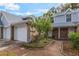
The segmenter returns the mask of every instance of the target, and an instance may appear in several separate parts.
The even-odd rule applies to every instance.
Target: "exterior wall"
[[[23,42],[27,42],[27,25],[25,24],[19,24],[15,26],[14,29],[14,40],[23,41]]]
[[[66,22],[65,19],[65,15],[60,15],[62,16],[58,16],[54,18],[54,23],[59,23]]]
[[[66,14],[71,14],[71,22],[79,22],[79,12],[76,12],[72,13],[67,13],[62,15],[56,16],[54,18],[54,23],[64,23],[65,22],[66,24]]]
[[[52,31],[51,29],[48,33],[48,37],[52,38]]]
[[[4,28],[3,29],[3,40],[9,41],[11,38],[11,28],[10,27],[6,27]]]
[[[27,24],[27,42],[31,42],[32,41],[31,30],[30,24]]]
[[[79,22],[79,20],[78,13],[76,12],[71,14],[71,18],[72,22]]]

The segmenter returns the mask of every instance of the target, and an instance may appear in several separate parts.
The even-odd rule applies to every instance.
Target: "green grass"
[[[16,54],[11,52],[2,52],[1,51],[0,56],[16,56]]]
[[[43,48],[44,47],[52,41],[52,39],[40,39],[42,40],[32,42],[27,44],[22,45],[26,48]]]

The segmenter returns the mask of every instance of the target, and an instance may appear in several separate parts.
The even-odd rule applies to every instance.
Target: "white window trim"
[[[66,16],[67,14],[71,14],[71,21],[69,22],[72,22],[72,14],[71,13],[67,13],[65,16],[65,21],[67,22]]]

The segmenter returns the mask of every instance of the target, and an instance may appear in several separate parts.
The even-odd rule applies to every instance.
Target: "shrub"
[[[46,46],[50,41],[53,41],[50,39],[42,39],[38,41],[39,42],[35,41],[30,43],[24,44],[23,43],[23,47],[28,48],[42,48]]]
[[[69,36],[71,43],[72,41],[72,44],[75,49],[79,49],[79,32],[71,32],[70,34],[69,32]]]

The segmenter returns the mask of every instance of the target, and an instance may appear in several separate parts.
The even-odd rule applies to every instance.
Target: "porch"
[[[54,39],[63,40],[67,40],[68,38],[68,34],[71,32],[76,32],[76,27],[57,27],[59,28],[54,28],[53,30],[53,34],[52,32],[53,36]]]

